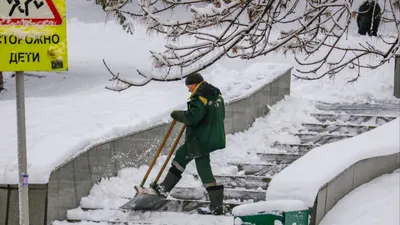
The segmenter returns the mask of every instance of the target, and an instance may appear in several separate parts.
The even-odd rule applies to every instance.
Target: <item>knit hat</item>
[[[185,84],[188,85],[201,83],[204,79],[203,78],[200,74],[200,73],[195,72],[197,73],[193,73],[189,75],[188,75],[185,81]]]

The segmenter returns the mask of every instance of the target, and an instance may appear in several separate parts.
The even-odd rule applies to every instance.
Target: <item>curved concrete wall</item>
[[[48,184],[37,185],[37,190],[30,188],[29,196],[31,217],[31,224],[36,225],[40,225],[51,224],[51,221],[65,219],[67,210],[78,207],[81,198],[88,195],[90,190],[95,183],[99,182],[102,178],[115,176],[120,169],[127,167],[139,167],[142,165],[148,165],[153,157],[156,149],[163,138],[170,124],[164,123],[121,137],[102,143],[97,144],[88,150],[55,169],[51,174]],[[225,126],[227,133],[232,133],[248,129],[257,117],[265,115],[268,111],[267,105],[272,105],[290,94],[291,73],[291,69],[285,72],[269,83],[264,85],[253,93],[231,101],[227,102]],[[0,225],[18,225],[18,189],[15,185],[0,186],[0,208],[5,202],[4,213],[0,212]],[[164,149],[168,151],[174,138],[176,137],[181,126],[178,122]]]
[[[352,191],[363,184],[367,183],[380,176],[392,172],[400,167],[400,152],[395,154],[370,158],[357,162],[345,170],[330,181],[327,184],[320,188],[313,207],[311,211],[311,220],[310,225],[317,225],[321,222],[323,218],[335,205],[339,201],[345,196]]]

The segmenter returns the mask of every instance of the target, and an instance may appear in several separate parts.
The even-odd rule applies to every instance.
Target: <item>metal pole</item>
[[[16,98],[17,120],[18,149],[18,163],[19,185],[19,225],[29,225],[29,213],[28,190],[28,182],[27,165],[26,142],[26,136],[25,113],[25,105],[24,82],[24,72],[20,71],[16,71]]]
[[[395,56],[395,63],[394,80],[394,95],[396,98],[400,98],[400,52],[398,52]]]

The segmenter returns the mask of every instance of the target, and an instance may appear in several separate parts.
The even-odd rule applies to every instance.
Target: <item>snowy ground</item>
[[[165,121],[171,109],[184,108],[188,93],[181,81],[168,83],[151,83],[146,87],[130,89],[120,93],[112,92],[104,89],[110,77],[101,62],[103,58],[112,65],[112,69],[125,74],[134,74],[134,68],[151,68],[148,51],[162,48],[164,40],[161,36],[149,37],[140,25],[133,36],[126,35],[117,24],[111,22],[106,25],[101,22],[104,14],[99,10],[92,10],[90,3],[77,3],[77,1],[68,0],[68,6],[73,8],[68,15],[68,38],[70,65],[70,71],[63,73],[41,73],[45,78],[26,77],[26,106],[28,157],[29,170],[31,181],[46,182],[49,169],[95,141],[135,130],[158,121]],[[224,157],[243,161],[245,149],[255,152],[260,151],[271,151],[268,146],[276,141],[296,143],[297,139],[289,133],[297,131],[303,121],[313,122],[307,113],[316,111],[313,101],[336,102],[371,102],[381,100],[399,101],[393,98],[393,77],[394,63],[390,62],[376,70],[369,71],[365,70],[358,82],[351,84],[345,82],[355,75],[346,69],[333,80],[325,79],[312,82],[293,80],[291,95],[273,107],[268,117],[258,119],[248,131],[227,136],[228,144],[226,149],[213,153],[212,158],[215,172],[222,174],[237,174],[236,169],[225,165]],[[264,75],[279,71],[284,65],[274,65],[265,63],[282,63],[296,65],[292,56],[285,57],[278,52],[250,62],[230,59],[223,60],[207,70],[207,78],[222,89],[228,98],[233,98],[259,84],[256,79],[259,74]],[[15,99],[15,81],[9,72],[5,76],[7,92],[0,93],[0,117],[7,132],[0,132],[0,183],[16,183],[16,160],[17,153]],[[147,167],[129,168],[120,171],[118,177],[103,180],[100,185],[94,185],[90,196],[81,200],[86,205],[94,204],[101,196],[103,201],[114,199],[112,189],[123,189],[127,196],[132,196],[132,183],[138,183]],[[230,216],[210,219],[196,215],[189,216],[183,220],[174,214],[161,214],[166,219],[170,219],[185,225],[189,219],[195,225],[205,224],[232,224]],[[190,176],[186,176],[179,185],[186,186],[201,186]],[[348,44],[354,44],[360,37],[349,35]],[[246,155],[245,159],[252,163],[258,160],[255,155]],[[362,37],[379,46],[382,44],[376,38]],[[192,174],[196,171],[191,163],[185,173]],[[119,204],[119,202],[100,202],[98,204]],[[250,76],[242,75],[245,69]]]
[[[392,225],[396,225],[400,224],[400,170],[397,170],[392,173],[381,176],[359,187],[351,192],[338,202],[327,214],[320,223],[320,225],[346,225],[350,224],[355,225],[374,225],[379,224]]]
[[[133,36],[124,33],[118,25],[111,22],[106,25],[102,23],[84,23],[72,17],[68,23],[70,71],[63,73],[42,73],[46,78],[26,77],[26,105],[28,160],[30,177],[32,183],[46,183],[50,170],[94,142],[133,131],[154,123],[169,119],[168,113],[173,109],[185,107],[185,102],[189,94],[181,81],[166,84],[154,82],[144,87],[130,89],[119,94],[105,89],[110,77],[101,61],[104,57],[108,61],[114,70],[127,74],[133,73],[135,67],[144,68],[151,68],[148,51],[162,47],[164,41],[162,37],[148,37],[143,27],[138,26]],[[376,100],[392,100],[393,80],[393,64],[387,64],[378,70],[368,71],[357,83],[346,84],[347,79],[355,76],[350,73],[338,74],[335,80],[324,79],[315,82],[293,81],[291,95],[295,98],[317,101],[338,102],[370,102]],[[231,99],[259,84],[257,76],[272,75],[286,67],[282,65],[274,65],[265,63],[294,63],[293,59],[276,53],[250,62],[236,59],[225,59],[206,70],[206,78],[221,88],[226,98]],[[8,130],[0,134],[1,147],[0,174],[0,183],[17,183],[17,176],[15,98],[14,79],[7,72],[5,77],[7,92],[0,93],[0,115],[3,120],[2,124]],[[350,35],[349,44],[358,38]],[[50,156],[43,160],[41,154]],[[377,44],[382,44],[372,38]]]

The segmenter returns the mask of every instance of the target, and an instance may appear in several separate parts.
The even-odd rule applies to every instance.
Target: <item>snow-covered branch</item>
[[[121,23],[126,30],[131,29],[128,21],[138,19],[146,25],[149,31],[153,31],[164,34],[170,40],[162,51],[152,51],[151,53],[155,67],[163,70],[166,74],[161,77],[138,71],[144,79],[138,83],[126,80],[112,73],[112,80],[117,80],[127,86],[143,86],[152,80],[169,81],[183,78],[192,72],[203,70],[219,59],[225,56],[232,58],[236,57],[248,60],[278,51],[288,54],[293,54],[300,67],[296,71],[295,77],[309,80],[322,78],[326,75],[332,76],[347,67],[353,68],[358,71],[362,68],[375,68],[389,61],[400,47],[399,41],[400,31],[400,3],[396,0],[386,0],[379,17],[382,22],[395,24],[397,32],[393,37],[377,37],[387,44],[385,48],[376,49],[368,43],[360,42],[358,46],[344,46],[342,41],[348,37],[350,22],[355,19],[355,14],[364,12],[358,10],[354,12],[353,0],[202,0],[139,0],[134,2],[130,0],[104,0],[104,6],[107,12],[111,13],[121,19]],[[184,20],[172,19],[170,15],[161,13],[170,11],[178,7],[183,7],[191,17]],[[379,58],[374,66],[365,64],[363,59],[372,56]],[[332,52],[342,52],[342,58],[331,60]],[[173,43],[182,38],[191,42],[185,44]],[[136,7],[127,7],[136,3]],[[138,11],[131,11],[134,8]]]

